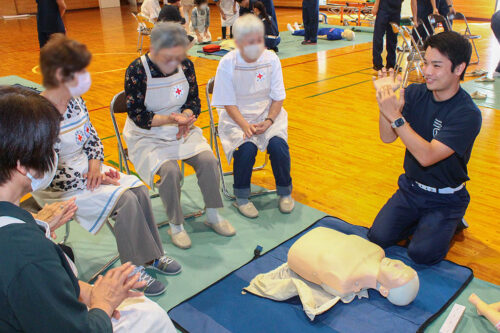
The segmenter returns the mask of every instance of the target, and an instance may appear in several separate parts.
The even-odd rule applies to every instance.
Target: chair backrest
[[[121,93],[116,94],[113,98],[111,102],[110,109],[111,107],[111,112],[115,114],[118,113],[123,113],[127,112],[126,97],[126,95],[124,91],[119,92]]]
[[[448,31],[452,29],[450,29],[448,20],[443,16],[438,14],[431,14],[428,16],[428,20],[433,31],[434,34],[437,26],[437,25],[441,25],[443,27],[444,31]]]
[[[147,17],[140,13],[136,16],[137,18],[139,23],[144,25],[147,29],[151,29],[154,28],[154,23],[151,22]]]

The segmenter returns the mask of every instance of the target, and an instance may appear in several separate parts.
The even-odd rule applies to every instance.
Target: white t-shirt
[[[160,11],[161,9],[159,2],[159,0],[144,0],[141,7],[141,14],[142,14],[150,19],[149,20],[153,21],[157,19]]]
[[[233,82],[234,69],[236,65],[244,67],[252,66],[253,67],[258,67],[271,65],[271,90],[269,98],[276,101],[284,100],[286,96],[280,59],[273,51],[265,50],[257,61],[253,63],[248,63],[242,58],[239,50],[235,49],[224,56],[220,61],[217,70],[212,101],[212,106],[222,108],[227,105],[238,105],[235,89],[237,82]]]

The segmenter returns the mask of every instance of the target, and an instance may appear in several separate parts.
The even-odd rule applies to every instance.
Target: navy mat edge
[[[434,314],[430,317],[418,328],[417,333],[423,332],[430,324],[444,312],[463,291],[467,287],[474,277],[473,270],[469,267],[457,264],[448,260],[443,260],[464,268],[468,269],[471,273],[469,277],[451,298]],[[250,260],[222,277],[216,281],[190,297],[172,307],[168,312],[169,314],[174,309],[182,304],[187,302],[196,297],[214,285],[225,279],[236,271],[253,261],[262,255],[254,249],[254,257]],[[266,251],[263,255],[277,248],[293,238],[314,226],[315,224],[324,219],[329,217],[337,219],[347,224],[351,224],[346,221],[337,217],[329,215],[325,215],[325,216],[317,220],[305,228],[281,243]],[[176,329],[184,333],[191,333],[173,319],[172,321]],[[365,229],[369,229],[367,227],[359,226]]]

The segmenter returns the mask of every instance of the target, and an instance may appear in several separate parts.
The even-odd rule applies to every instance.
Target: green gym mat
[[[335,41],[319,40],[316,46],[305,46],[300,44],[303,39],[301,36],[294,36],[288,31],[280,32],[281,42],[278,46],[279,50],[278,55],[280,59],[284,59],[334,49],[352,46],[364,43],[372,42],[373,34],[368,27],[350,27],[352,29],[356,32],[356,37],[354,41],[340,40]],[[215,60],[220,60],[221,56],[215,56],[197,52],[202,49],[203,45],[194,45],[188,52],[189,56],[200,57]],[[344,29],[349,27],[328,25],[320,24],[320,28],[325,27],[335,27]],[[213,42],[217,44],[221,42]],[[364,31],[358,31],[358,29],[362,30]]]
[[[479,91],[479,92],[487,95],[487,98],[484,100],[480,100],[474,99],[475,103],[479,106],[500,110],[500,78],[496,78],[496,82],[476,82],[477,78],[462,83],[462,87],[471,95],[474,91]]]
[[[23,86],[31,88],[35,90],[41,91],[44,89],[42,85],[33,82],[15,75],[12,75],[8,76],[0,77],[0,85],[23,85]]]
[[[474,306],[467,301],[471,293],[476,293],[481,299],[487,303],[494,303],[500,301],[500,286],[475,278],[474,278],[464,290],[450,305],[447,310],[438,317],[424,332],[437,333],[447,317],[455,303],[466,306],[466,310],[454,333],[499,333],[487,319],[478,315]]]
[[[181,275],[167,277],[160,274],[151,273],[167,285],[166,294],[151,298],[168,311],[174,306],[195,294],[252,259],[254,255],[254,250],[258,245],[262,246],[264,253],[300,232],[316,220],[324,216],[324,213],[297,202],[293,213],[285,215],[279,212],[277,197],[274,193],[252,199],[260,214],[258,219],[247,219],[240,215],[232,205],[232,201],[226,200],[220,214],[231,222],[237,230],[237,235],[230,238],[219,236],[203,224],[205,216],[188,220],[185,227],[192,240],[193,246],[187,250],[180,250],[172,244],[167,233],[168,226],[160,229],[160,234],[167,254],[178,260],[184,266]],[[104,225],[97,235],[93,236],[71,220],[68,244],[74,249],[80,279],[87,280],[108,260],[117,253],[115,241],[109,229]],[[202,196],[197,184],[196,176],[192,175],[185,178],[182,195],[183,212],[186,213],[203,208]],[[157,224],[168,219],[160,198],[153,198],[152,202]],[[62,239],[64,228],[60,228],[57,232],[58,240]],[[232,190],[231,177],[227,177],[228,185]],[[258,186],[252,186],[254,191]]]

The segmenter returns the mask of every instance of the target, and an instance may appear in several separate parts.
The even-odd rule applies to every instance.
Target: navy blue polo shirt
[[[453,97],[448,100],[439,102],[435,100],[432,92],[426,88],[426,84],[411,84],[405,91],[405,105],[403,111],[403,115],[415,132],[429,142],[434,139],[453,149],[454,153],[449,157],[429,167],[423,167],[410,152],[406,150],[404,162],[404,169],[408,177],[423,184],[437,188],[456,187],[468,180],[467,166],[475,139],[479,133],[482,121],[481,113],[468,93],[461,88]]]
[[[404,0],[381,0],[379,4],[379,8],[391,12],[396,12],[400,13],[401,11],[402,5],[402,1]]]
[[[54,33],[60,32],[63,33],[65,32],[65,28],[59,11],[59,7],[56,0],[36,0],[38,6],[37,17],[37,26],[39,32]]]

